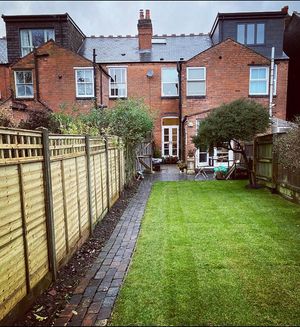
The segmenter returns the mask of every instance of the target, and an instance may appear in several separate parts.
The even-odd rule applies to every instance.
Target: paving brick
[[[101,302],[95,302],[91,303],[90,307],[88,309],[88,313],[95,313],[95,314],[99,312],[103,301]]]
[[[95,326],[106,326],[108,322],[108,320],[106,319],[100,319],[102,320],[98,319],[95,321]]]
[[[101,320],[105,319],[109,319],[110,316],[112,311],[110,307],[109,308],[107,307],[102,307],[99,312],[97,316],[97,319]]]
[[[93,297],[97,290],[98,286],[89,286],[85,289],[84,296],[85,297]]]
[[[119,287],[110,287],[107,293],[107,296],[110,297],[116,297],[119,291]]]
[[[108,292],[98,291],[94,296],[93,301],[98,302],[96,301],[103,302],[104,299],[107,293]]]
[[[84,318],[82,324],[82,326],[94,326],[94,322],[96,321],[97,315],[94,313],[88,313]]]
[[[116,279],[113,279],[111,283],[111,287],[117,287],[122,285],[122,281],[124,281],[120,278]]]
[[[80,294],[76,294],[72,296],[69,302],[70,302],[70,304],[78,305],[80,302],[82,298],[82,295]]]

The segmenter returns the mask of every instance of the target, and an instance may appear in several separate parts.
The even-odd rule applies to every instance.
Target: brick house
[[[137,26],[138,36],[86,37],[67,14],[63,15],[30,16],[23,21],[21,16],[3,16],[7,30],[7,49],[12,93],[11,102],[17,100],[29,108],[33,107],[27,99],[16,99],[16,78],[23,75],[16,75],[16,71],[29,68],[35,76],[36,67],[33,58],[38,57],[39,80],[40,85],[33,90],[33,98],[39,97],[46,106],[52,110],[58,110],[60,103],[76,104],[79,110],[86,110],[93,105],[94,95],[98,104],[113,107],[117,99],[131,97],[141,97],[156,114],[154,137],[155,146],[164,158],[170,156],[185,158],[188,150],[193,147],[191,138],[196,132],[200,122],[210,110],[223,103],[243,97],[251,98],[268,106],[268,92],[270,57],[270,46],[276,46],[276,58],[274,104],[273,115],[279,118],[286,119],[286,98],[288,63],[288,58],[282,51],[284,23],[287,16],[287,7],[278,12],[218,14],[210,34],[153,35],[153,29],[149,10],[141,10]],[[91,80],[91,75],[83,76],[83,83],[87,83],[89,89],[95,89],[78,100],[76,92],[78,85],[76,67],[83,68],[94,72],[95,78]],[[215,148],[213,155],[204,151],[196,155],[197,164],[218,164],[218,156],[225,155]],[[32,50],[34,46],[38,47],[36,54],[31,52],[21,59],[24,51]],[[76,44],[72,44],[70,34],[75,34]],[[34,37],[41,43],[33,45]],[[19,34],[12,34],[12,30],[19,30]],[[43,45],[50,38],[55,38],[55,44],[52,40]],[[212,156],[216,159],[213,163],[208,159]],[[31,82],[37,84],[34,76]],[[232,154],[225,154],[229,160]],[[48,22],[43,20],[47,16]],[[110,77],[107,79],[106,71]]]

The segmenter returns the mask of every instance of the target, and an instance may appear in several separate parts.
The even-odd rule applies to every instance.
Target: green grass
[[[181,182],[159,182],[154,184],[146,210],[132,265],[119,295],[110,325],[300,325],[300,206],[289,202],[265,190],[246,190],[244,181],[214,181],[196,182],[185,181]]]

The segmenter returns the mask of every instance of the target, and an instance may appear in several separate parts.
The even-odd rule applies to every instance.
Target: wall
[[[161,97],[161,67],[176,67],[176,63],[161,63],[133,63],[121,65],[121,64],[115,66],[120,66],[127,67],[127,79],[128,83],[127,90],[127,97],[133,97],[144,98],[145,103],[150,106],[151,110],[155,113],[155,124],[153,133],[155,145],[160,149],[161,147],[161,118],[168,116],[179,116],[179,111],[178,107],[179,103],[178,97],[173,98]],[[148,69],[152,69],[154,74],[152,78],[146,76]],[[109,99],[109,107],[113,107],[116,103],[116,99]],[[107,71],[111,65],[106,65]]]
[[[37,50],[38,57],[38,70],[39,86],[40,100],[53,111],[59,111],[62,106],[66,108],[66,112],[71,112],[74,106],[81,112],[86,112],[95,106],[93,98],[88,98],[84,99],[76,98],[75,72],[74,67],[93,67],[92,62],[73,52],[56,44],[51,40]],[[15,99],[25,104],[29,108],[38,106],[42,108],[41,104],[36,104],[37,96],[36,73],[35,68],[34,55],[31,53],[20,60],[11,67],[11,88],[15,90],[13,70],[31,69],[33,71],[35,100],[25,100]],[[97,83],[97,99],[99,105],[100,103],[100,71],[98,67],[96,71]],[[102,84],[108,83],[107,75],[102,74]],[[108,99],[104,97],[104,104],[108,104]]]
[[[19,34],[19,30],[25,28],[53,28],[55,31],[55,41],[59,44],[74,51],[77,51],[83,40],[83,36],[78,32],[65,15],[58,15],[62,17],[55,19],[56,18],[46,20],[42,17],[38,20],[28,21],[23,17],[21,21],[5,18],[6,22],[6,33],[7,43],[8,59],[9,63],[13,63],[21,56],[20,39]]]
[[[226,40],[227,38],[231,38],[236,41],[237,39],[237,23],[265,23],[265,45],[247,45],[252,49],[270,58],[271,54],[271,49],[273,45],[275,48],[275,57],[282,57],[283,53],[283,45],[284,23],[284,18],[273,19],[269,18],[270,19],[253,19],[225,20],[222,22],[223,26],[222,41]]]
[[[101,138],[93,137],[61,135],[48,135],[48,132],[37,132],[0,128],[0,248],[0,325],[8,325],[20,314],[29,308],[36,296],[49,286],[57,271],[70,257],[92,232],[94,227],[102,218],[118,198],[124,186],[124,167],[123,150],[117,145],[118,140],[114,138],[109,139],[107,143]]]
[[[9,69],[7,65],[1,65],[0,63],[0,93],[1,91],[0,103],[7,98],[10,94],[9,89],[10,85],[9,76]]]
[[[193,127],[187,127],[188,149],[193,148],[191,141],[191,137],[196,133],[196,119],[203,118],[207,115],[210,110],[219,106],[223,103],[227,103],[240,98],[246,98],[255,100],[268,108],[269,96],[249,96],[249,65],[270,65],[269,60],[247,48],[229,39],[221,43],[194,57],[183,65],[182,89],[183,101],[183,117],[188,115],[188,121],[192,123]],[[286,99],[287,81],[288,61],[278,61],[277,94],[272,101],[276,104],[273,110],[275,116],[282,119],[286,119]],[[206,95],[203,97],[190,97],[186,95],[186,67],[206,67]]]

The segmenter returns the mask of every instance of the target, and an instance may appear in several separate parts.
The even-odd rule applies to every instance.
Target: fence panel
[[[57,271],[70,257],[75,250],[88,236],[92,231],[93,227],[106,213],[109,207],[118,199],[120,191],[124,186],[124,165],[123,150],[117,147],[117,139],[113,138],[107,140],[107,149],[105,140],[99,137],[93,137],[73,135],[50,135],[46,132],[22,130],[18,129],[0,128],[0,288],[0,325],[6,325],[14,319],[14,312],[24,312],[32,303],[36,295],[51,283],[51,274],[54,279]],[[53,220],[51,232],[51,222]]]
[[[255,138],[254,155],[254,167],[257,179],[259,183],[271,188],[290,200],[300,203],[300,170],[293,171],[286,169],[280,164],[277,161],[275,153],[273,151],[273,138],[279,136],[275,134],[270,134],[268,135],[262,136]]]

